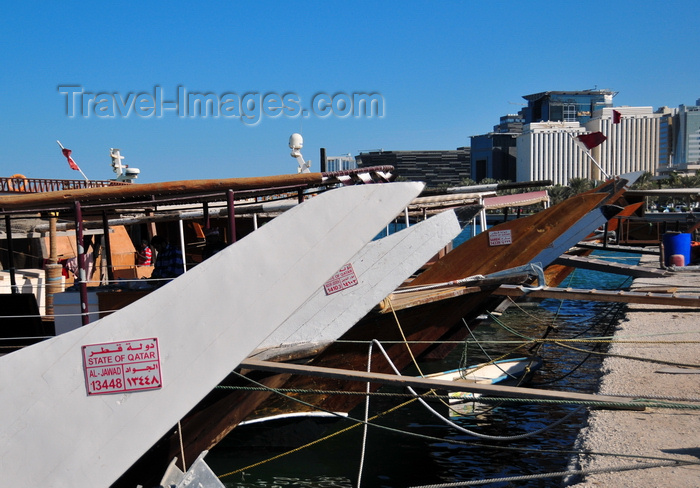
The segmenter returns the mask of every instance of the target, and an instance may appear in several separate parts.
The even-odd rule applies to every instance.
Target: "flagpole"
[[[76,165],[78,170],[88,183],[90,181],[77,164],[76,162]],[[60,141],[56,141],[63,152],[64,148],[65,149],[60,142]]]
[[[607,172],[605,172],[601,166],[595,159],[590,152],[589,148],[585,148],[584,150],[586,154],[593,162],[605,178],[608,179],[611,177]],[[567,132],[567,134],[571,137],[573,141],[577,146],[581,147],[581,145],[577,143],[575,138],[571,132]]]

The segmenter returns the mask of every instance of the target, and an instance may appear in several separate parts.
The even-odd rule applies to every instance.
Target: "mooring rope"
[[[427,485],[417,485],[409,488],[453,488],[467,486],[474,486],[485,485],[495,483],[507,483],[511,482],[550,478],[555,478],[572,476],[605,473],[619,472],[660,467],[667,467],[700,464],[696,462],[677,460],[679,461],[662,461],[654,463],[641,463],[623,466],[604,468],[596,468],[564,471],[508,477],[450,483]]]
[[[467,446],[472,446],[519,452],[567,454],[574,455],[594,455],[622,457],[640,459],[658,459],[664,461],[676,462],[677,461],[652,456],[632,455],[591,451],[535,449],[511,446],[491,445],[450,439],[449,443]],[[338,417],[347,419],[356,423],[348,427],[299,447],[253,464],[219,476],[220,479],[251,469],[312,446],[349,431],[365,423],[361,420],[350,417]],[[411,399],[376,415],[369,419],[367,425],[387,431],[436,442],[444,442],[445,439],[402,430],[374,423],[372,421],[382,417],[416,401],[415,397]],[[330,414],[338,415],[320,407],[312,405],[297,398],[286,395],[278,390],[267,387],[234,371],[237,376],[250,382],[258,385],[258,389],[271,391],[288,399]]]
[[[433,415],[447,425],[461,432],[471,436],[486,440],[507,441],[517,440],[534,436],[550,429],[560,424],[584,408],[580,407],[562,418],[549,425],[535,431],[513,436],[493,436],[476,432],[458,425],[442,415],[425,402],[423,398],[415,392],[411,386],[406,386],[408,391],[415,395],[416,399]],[[385,350],[378,341],[374,341],[397,376],[402,376],[389,357]]]

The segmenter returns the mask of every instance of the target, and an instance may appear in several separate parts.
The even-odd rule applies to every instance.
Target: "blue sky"
[[[469,136],[489,132],[502,114],[517,113],[527,94],[550,90],[610,89],[618,92],[613,104],[634,106],[693,105],[700,96],[700,65],[698,61],[700,4],[694,1],[532,2],[514,1],[451,2],[182,2],[121,2],[117,5],[67,2],[16,2],[4,9],[0,32],[0,175],[22,174],[39,178],[80,178],[61,155],[56,139],[70,149],[84,173],[91,179],[112,179],[109,148],[120,148],[127,164],[142,170],[137,182],[257,176],[297,172],[287,144],[291,133],[301,132],[305,143],[302,154],[319,171],[319,147],[325,147],[328,155],[356,154],[366,150],[452,149],[470,144]],[[174,107],[155,111],[157,89],[165,102],[175,102],[179,91],[210,93],[230,110],[215,115],[180,116]],[[326,93],[339,102],[356,93],[379,94],[383,102],[381,116],[342,116],[345,107],[321,105],[312,113],[313,96]],[[248,93],[246,114],[261,114],[256,124],[243,122],[234,106]],[[139,93],[152,97],[141,102],[141,115],[135,109]],[[122,115],[116,103],[135,103]],[[266,113],[259,103],[268,94]],[[279,106],[287,94],[292,102]]]

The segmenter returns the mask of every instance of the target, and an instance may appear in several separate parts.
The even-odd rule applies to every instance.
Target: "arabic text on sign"
[[[141,391],[160,388],[162,384],[160,361],[157,338],[142,339],[103,344],[96,344],[83,346],[83,354],[87,391],[89,395],[99,394]]]
[[[324,284],[324,288],[327,295],[335,293],[358,284],[358,279],[351,264],[349,263],[345,265]]]
[[[512,237],[511,230],[503,230],[499,231],[492,231],[488,232],[489,240],[489,245],[494,246],[507,245],[512,244]]]

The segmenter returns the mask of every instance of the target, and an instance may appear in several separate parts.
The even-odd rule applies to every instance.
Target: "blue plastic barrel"
[[[664,262],[666,266],[670,266],[673,262],[672,255],[682,255],[684,259],[682,263],[686,266],[690,264],[691,242],[691,234],[687,233],[671,232],[667,232],[662,236],[662,240],[664,249]]]

